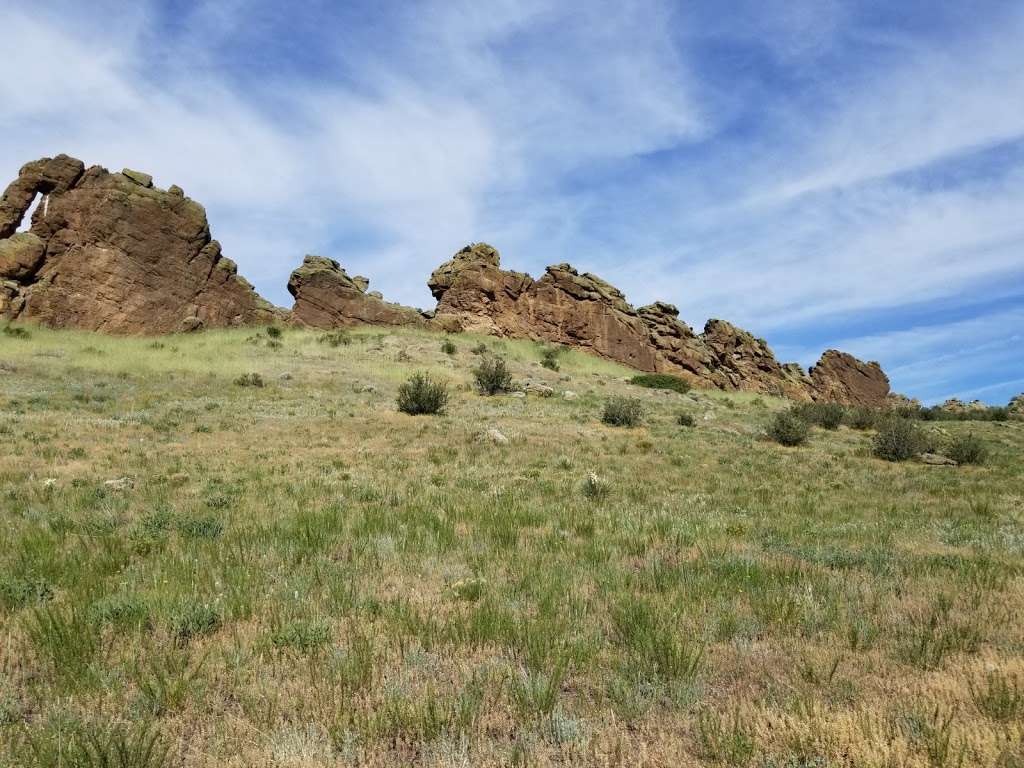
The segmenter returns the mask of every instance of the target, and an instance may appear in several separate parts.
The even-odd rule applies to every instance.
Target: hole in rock
[[[22,220],[16,232],[28,232],[31,228],[33,216],[38,208],[42,205],[44,209],[44,216],[48,203],[48,194],[37,193],[34,198]]]

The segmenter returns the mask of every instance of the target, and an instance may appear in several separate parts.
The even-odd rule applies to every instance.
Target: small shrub
[[[889,461],[905,461],[922,452],[925,446],[925,438],[921,431],[911,420],[897,417],[891,418],[878,425],[878,431],[873,442],[873,452],[876,457]]]
[[[988,450],[984,442],[971,433],[955,437],[948,448],[948,456],[960,464],[983,464],[987,458]]]
[[[816,425],[829,430],[836,430],[842,422],[845,412],[844,406],[834,403],[803,403],[794,407],[793,412],[800,418],[812,425]]]
[[[857,407],[847,410],[846,415],[846,422],[852,429],[861,430],[867,430],[873,428],[877,419],[876,414],[872,409],[864,407]]]
[[[777,413],[768,426],[767,431],[768,436],[776,442],[785,446],[797,446],[805,443],[809,434],[809,424],[792,410]]]
[[[191,604],[184,607],[174,619],[172,629],[175,637],[179,644],[184,644],[193,638],[213,633],[221,626],[222,620],[219,610],[211,606],[200,604]]]
[[[317,341],[321,344],[325,344],[331,347],[348,346],[351,342],[351,338],[347,332],[343,330],[339,330],[326,333],[318,337]]]
[[[1024,689],[1016,676],[1004,674],[998,671],[991,671],[986,677],[984,684],[976,685],[972,682],[969,686],[972,698],[980,713],[994,720],[1004,722],[1011,722],[1024,716]]]
[[[139,628],[148,624],[149,614],[146,604],[136,595],[114,594],[105,597],[93,604],[90,610],[94,620],[101,625],[123,628]]]
[[[447,355],[454,355],[457,351],[457,347],[454,342],[449,339],[445,339],[442,343],[440,348],[443,353]]]
[[[686,380],[670,374],[656,373],[654,374],[642,374],[634,376],[629,382],[635,385],[647,388],[669,390],[684,394],[690,392],[691,386]]]
[[[191,538],[215,538],[221,535],[224,529],[224,524],[217,518],[210,516],[201,516],[197,517],[185,517],[178,522],[178,529],[185,536]],[[213,496],[208,501],[212,500]]]
[[[282,329],[277,326],[268,326],[265,330],[267,336],[273,339],[279,339],[282,335]]]
[[[601,478],[595,472],[590,472],[584,480],[581,486],[581,492],[587,498],[594,500],[601,500],[608,496],[610,489],[609,483]]]
[[[243,387],[252,387],[261,388],[265,385],[262,376],[258,373],[246,373],[248,374],[243,374],[234,380],[235,385]]]
[[[679,426],[686,427],[693,427],[696,425],[696,421],[693,415],[686,412],[682,412],[677,415],[676,422]]]
[[[632,427],[639,424],[643,413],[641,402],[636,398],[616,396],[610,398],[606,401],[602,415],[602,422],[611,426],[619,426]]]
[[[397,407],[401,412],[412,415],[438,414],[443,412],[448,402],[448,394],[446,385],[442,382],[436,382],[426,373],[416,373],[398,388]]]
[[[542,367],[557,372],[560,368],[558,360],[564,350],[560,347],[554,346],[547,346],[542,349],[541,354],[541,359],[540,363]]]
[[[10,338],[23,339],[28,339],[31,337],[31,333],[26,328],[8,324],[3,327],[2,334]]]
[[[270,641],[274,647],[280,650],[292,650],[299,653],[306,654],[315,653],[331,642],[331,629],[326,623],[319,621],[306,621],[298,620],[285,624],[272,631],[270,635]]]
[[[478,356],[487,354],[489,350],[485,343],[481,342],[471,350],[473,354]]]
[[[53,594],[51,586],[43,579],[7,574],[0,574],[0,610],[13,611],[27,605],[45,602],[51,598]]]
[[[1007,421],[1010,416],[1009,408],[1005,406],[995,406],[988,408],[988,413],[987,414],[990,421]]]
[[[512,387],[512,376],[505,363],[504,359],[499,357],[485,357],[473,371],[476,390],[481,394],[490,396],[510,391]]]

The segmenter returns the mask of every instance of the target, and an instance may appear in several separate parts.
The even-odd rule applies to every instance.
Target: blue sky
[[[539,275],[547,264],[567,261],[619,285],[636,306],[658,299],[672,302],[698,331],[708,317],[726,318],[768,339],[779,358],[812,364],[823,349],[834,346],[882,363],[897,389],[931,402],[954,396],[1004,403],[1024,386],[1024,3],[1013,2],[784,0],[583,2],[528,0],[408,2],[136,2],[0,2],[9,76],[0,83],[0,178],[11,179],[26,160],[64,151],[91,163],[147,170],[164,188],[175,182],[208,208],[214,234],[264,296],[287,307],[286,277],[306,252],[332,256],[394,300],[425,307],[434,304],[425,286],[430,270],[467,242],[484,240],[501,249],[504,266]]]

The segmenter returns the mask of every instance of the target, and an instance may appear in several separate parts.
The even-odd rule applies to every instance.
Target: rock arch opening
[[[34,216],[37,210],[42,206],[44,217],[49,204],[49,195],[43,192],[37,192],[14,232],[19,233],[23,233],[27,232],[31,229]]]

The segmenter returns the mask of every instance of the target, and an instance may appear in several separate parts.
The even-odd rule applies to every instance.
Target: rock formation
[[[980,400],[975,400],[967,402],[957,398],[949,398],[939,406],[940,410],[959,416],[965,416],[974,413],[987,412],[988,406]]]
[[[269,322],[280,312],[258,296],[251,285],[238,275],[234,263],[222,255],[219,243],[211,237],[204,208],[173,187],[168,192],[153,187],[150,175],[128,170],[115,174],[97,166],[86,169],[81,161],[62,155],[26,164],[0,200],[0,315],[62,327],[121,333],[163,333],[209,326],[222,326]],[[37,194],[42,196],[27,233],[16,232]]]
[[[297,324],[320,328],[344,327],[359,324],[392,325],[421,325],[427,320],[418,310],[387,302],[373,293],[367,293],[369,279],[360,276],[350,277],[338,262],[324,257],[310,255],[305,257],[303,264],[291,274],[287,287],[295,301],[290,317]]]
[[[1013,398],[1009,403],[1008,406],[1009,415],[1013,418],[1024,419],[1024,393],[1022,393]]]
[[[0,317],[33,321],[52,326],[120,333],[160,333],[285,320],[321,329],[363,324],[418,325],[551,342],[578,347],[643,371],[674,373],[702,386],[880,407],[891,402],[888,380],[877,363],[864,363],[847,354],[830,349],[807,374],[797,365],[778,362],[766,342],[724,321],[710,319],[700,335],[680,320],[677,308],[663,301],[634,309],[618,289],[591,273],[581,274],[568,264],[551,265],[540,279],[501,268],[498,250],[481,243],[467,246],[433,272],[427,285],[439,303],[431,314],[384,301],[364,277],[348,275],[335,260],[310,255],[292,274],[287,286],[295,301],[291,313],[275,308],[258,296],[212,238],[204,209],[175,186],[157,190],[150,175],[129,169],[116,173],[61,155],[26,164],[0,199]],[[40,198],[27,232],[17,231],[35,199]]]
[[[814,399],[860,406],[877,407],[884,405],[890,392],[890,381],[877,362],[864,363],[851,355],[835,350],[827,350],[816,365],[809,370]]]
[[[779,364],[766,342],[724,321],[711,319],[699,336],[678,318],[678,309],[664,301],[634,309],[619,290],[592,274],[580,274],[568,264],[552,265],[538,281],[522,273],[501,270],[499,253],[487,244],[476,244],[465,247],[436,270],[427,283],[438,302],[434,323],[448,330],[463,330],[547,341],[584,348],[640,370],[675,373],[700,385],[786,396],[803,400],[832,400],[851,404],[883,406],[889,393],[889,381],[876,363],[864,363],[844,353],[828,350],[808,376],[797,364]]]

